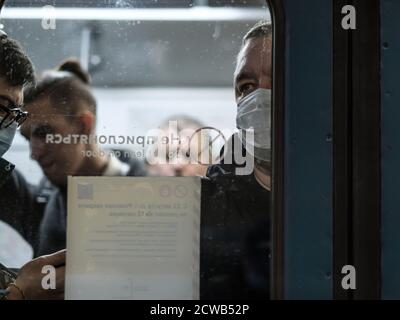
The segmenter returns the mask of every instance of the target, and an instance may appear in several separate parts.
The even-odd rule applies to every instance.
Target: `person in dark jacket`
[[[39,255],[46,254],[66,248],[66,222],[67,180],[68,176],[142,176],[146,175],[143,163],[132,157],[129,163],[122,162],[112,153],[104,151],[95,139],[96,117],[96,102],[90,87],[90,77],[82,68],[78,61],[70,59],[60,65],[57,70],[45,71],[35,87],[29,88],[25,91],[25,98],[26,110],[30,113],[30,117],[21,128],[21,133],[30,142],[31,158],[38,162],[47,180],[44,184],[51,185],[50,190],[44,198],[47,202],[43,220],[40,228]]]
[[[1,211],[0,220],[1,220],[11,226],[31,245],[34,252],[38,249],[39,239],[39,229],[44,211],[42,205],[36,201],[38,191],[37,187],[29,184],[18,170],[14,169],[7,179],[3,179],[0,183],[0,205]],[[0,166],[5,169],[9,164],[4,159],[0,159]]]
[[[237,115],[237,126],[240,133],[232,136],[222,151],[225,160],[221,164],[210,167],[207,173],[208,179],[203,181],[202,210],[201,290],[203,299],[268,299],[270,287],[270,199],[271,146],[270,141],[272,66],[272,32],[271,24],[267,22],[260,22],[250,30],[244,38],[242,47],[238,56],[237,66],[234,77],[236,98],[238,106]],[[250,164],[254,170],[249,174],[242,175],[243,169]],[[245,164],[237,159],[247,159]]]
[[[36,212],[34,197],[34,188],[27,183],[20,173],[14,170],[14,165],[1,158],[7,152],[10,147],[16,132],[18,126],[26,119],[27,115],[22,109],[23,95],[23,88],[35,80],[33,67],[29,59],[23,51],[18,43],[0,32],[1,45],[0,50],[0,163],[0,220],[7,223],[23,236],[34,248],[37,242],[38,225],[41,218],[39,213]]]
[[[29,189],[24,181],[18,173],[13,172],[15,166],[2,158],[10,148],[18,126],[22,124],[28,115],[21,106],[23,102],[23,87],[35,81],[33,65],[18,43],[0,30],[0,205],[0,221],[5,220],[20,232],[27,228],[31,218],[28,211],[24,211],[18,206],[19,201],[23,209],[26,203],[30,203]],[[41,257],[33,261],[29,261],[17,274],[8,269],[0,263],[0,299],[44,299],[59,298],[63,296],[64,289],[65,251],[46,257]],[[53,265],[56,269],[58,290],[44,290],[41,283],[43,277],[42,268],[47,265]],[[0,248],[1,252],[10,248]]]

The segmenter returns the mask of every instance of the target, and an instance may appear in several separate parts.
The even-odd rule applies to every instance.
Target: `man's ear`
[[[83,111],[77,115],[78,121],[80,125],[81,128],[80,133],[82,135],[88,136],[92,134],[94,132],[95,128],[95,117],[93,113],[88,111]]]

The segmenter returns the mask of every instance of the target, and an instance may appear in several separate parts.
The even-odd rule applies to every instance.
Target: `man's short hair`
[[[249,40],[253,38],[261,37],[265,36],[266,37],[272,35],[272,24],[268,21],[263,21],[265,20],[261,21],[260,21],[251,28],[244,37],[243,40],[243,45]]]
[[[24,87],[31,84],[35,84],[35,73],[33,65],[31,61],[26,54],[18,42],[10,38],[4,34],[0,34],[0,78],[5,79],[7,83],[11,86],[18,87]]]
[[[247,41],[251,39],[262,37],[268,37],[272,35],[272,26],[271,22],[263,20],[258,22],[246,33],[246,34],[243,38],[242,45],[236,58],[236,65],[237,65]]]

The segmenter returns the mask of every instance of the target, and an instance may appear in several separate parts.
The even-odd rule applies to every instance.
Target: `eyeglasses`
[[[0,104],[0,116],[2,119],[0,122],[0,129],[4,129],[9,127],[10,126],[15,122],[17,123],[18,127],[22,125],[24,121],[28,118],[28,112],[26,112],[22,111],[20,107],[10,109]]]

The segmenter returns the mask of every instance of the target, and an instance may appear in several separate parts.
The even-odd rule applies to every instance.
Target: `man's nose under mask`
[[[1,157],[9,150],[11,146],[16,133],[17,128],[18,124],[14,122],[14,123],[7,128],[0,129],[0,157]],[[4,119],[0,117],[0,122]]]
[[[238,107],[238,111],[236,121],[238,130],[240,128],[239,136],[247,151],[257,159],[269,162],[271,161],[271,90],[260,88],[251,93],[239,102]]]

